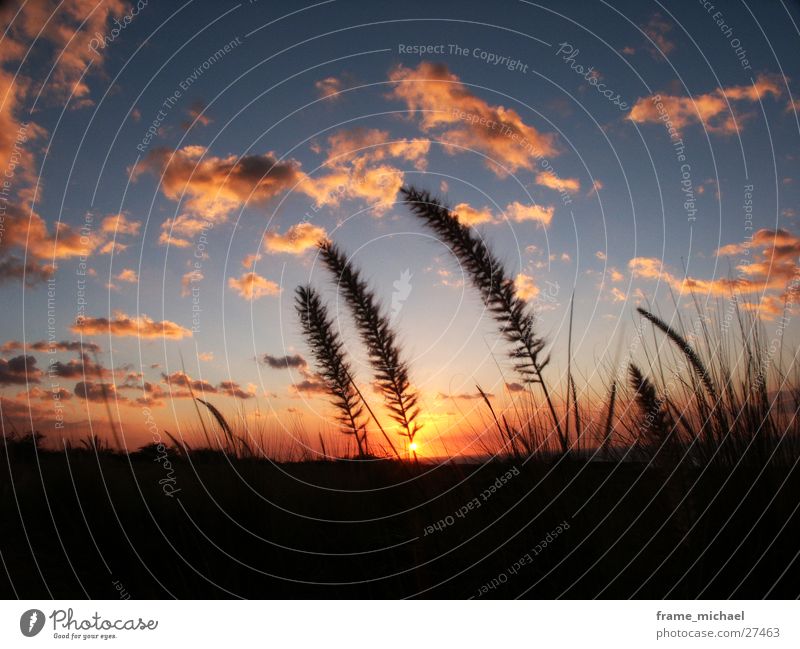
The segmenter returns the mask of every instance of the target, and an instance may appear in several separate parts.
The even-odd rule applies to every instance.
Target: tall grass
[[[512,346],[509,354],[515,365],[515,369],[526,383],[539,384],[563,452],[569,451],[569,440],[563,429],[547,384],[542,373],[549,361],[549,356],[542,356],[546,341],[536,333],[534,314],[530,310],[526,301],[519,297],[513,279],[484,241],[428,192],[411,187],[402,187],[401,191],[413,214],[419,218],[447,244],[458,258],[487,307],[498,324],[502,335]]]
[[[319,368],[319,372],[333,398],[333,402],[339,412],[337,420],[341,427],[342,431],[353,436],[356,442],[360,456],[365,457],[368,451],[367,431],[363,421],[363,405],[351,377],[352,373],[343,348],[343,344],[316,290],[309,286],[299,286],[296,290],[295,305],[303,333]]]
[[[418,405],[418,394],[411,386],[408,364],[402,359],[400,345],[388,318],[383,311],[378,300],[367,283],[336,244],[328,240],[319,242],[320,258],[334,279],[349,308],[361,338],[367,349],[369,360],[374,372],[376,385],[385,398],[391,417],[401,428],[400,434],[407,438],[409,448],[413,451],[414,438],[422,427],[418,420],[420,412]]]

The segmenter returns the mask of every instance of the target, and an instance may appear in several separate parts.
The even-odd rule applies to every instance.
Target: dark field
[[[794,464],[755,464],[647,468],[644,462],[590,462],[569,456],[477,464],[417,465],[392,461],[339,461],[275,464],[265,460],[229,459],[221,454],[193,454],[189,459],[172,457],[175,495],[167,496],[163,488],[167,475],[162,464],[142,454],[129,457],[87,450],[64,453],[37,452],[18,444],[9,448],[1,483],[3,572],[0,593],[4,598],[229,598],[464,598],[468,597],[587,598],[795,598],[800,594],[798,498],[800,483]]]

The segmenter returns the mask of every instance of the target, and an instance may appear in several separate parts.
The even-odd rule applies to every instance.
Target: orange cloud
[[[290,227],[284,235],[277,232],[269,232],[265,234],[264,245],[265,249],[270,252],[280,252],[298,255],[315,246],[321,240],[327,238],[327,233],[322,227],[316,226],[308,222],[301,222]]]
[[[82,100],[77,105],[91,105],[85,73],[87,67],[91,62],[95,70],[102,67],[104,50],[91,47],[98,38],[103,40],[110,31],[112,19],[121,19],[129,8],[123,0],[105,0],[99,3],[88,0],[66,0],[57,3],[49,0],[28,0],[24,3],[18,2],[7,3],[0,14],[0,22],[8,28],[9,35],[4,39],[2,61],[14,60],[24,55],[26,49],[36,40],[36,45],[42,50],[42,43],[50,45],[53,68],[45,90],[56,99],[64,99],[71,94],[74,99]]]
[[[139,234],[141,222],[131,220],[123,213],[107,215],[101,223],[101,228],[102,232],[120,235],[130,235],[135,236]]]
[[[317,90],[320,98],[331,98],[338,99],[337,95],[341,91],[343,84],[341,79],[332,76],[316,81],[314,86]]]
[[[639,99],[631,109],[628,118],[636,123],[655,123],[669,120],[677,133],[693,123],[701,123],[712,133],[733,134],[737,129],[737,123],[729,109],[728,101],[754,103],[767,93],[779,98],[782,89],[774,79],[761,74],[752,85],[738,86],[718,89],[710,93],[687,97],[668,95],[656,95]],[[737,116],[741,125],[744,116]]]
[[[128,283],[138,283],[139,279],[138,275],[135,270],[131,269],[124,269],[116,276],[116,280]]]
[[[171,321],[155,321],[145,315],[132,317],[118,311],[112,319],[100,317],[89,317],[79,318],[71,328],[73,332],[80,333],[84,335],[107,334],[118,336],[133,336],[141,338],[156,338],[181,339],[192,335],[191,331]]]
[[[539,156],[556,156],[555,136],[540,133],[537,129],[525,123],[515,110],[498,105],[494,106],[473,94],[444,64],[422,62],[415,68],[408,68],[401,65],[390,71],[389,78],[395,85],[389,96],[404,102],[408,109],[419,114],[422,131],[439,131],[441,140],[446,143],[483,152],[513,172],[522,169],[532,170]],[[503,171],[489,160],[488,166],[499,175]]]
[[[426,157],[430,148],[430,139],[399,139],[393,140],[387,130],[356,128],[341,130],[328,138],[329,147],[327,160],[327,164],[339,164],[343,161],[355,158],[372,161],[380,161],[390,158],[401,159],[414,163],[417,168],[421,169],[425,168]]]
[[[554,207],[546,207],[536,204],[525,205],[516,201],[506,206],[505,212],[508,217],[516,222],[533,221],[545,226],[549,225],[552,220],[554,213]]]
[[[616,287],[612,287],[610,292],[611,294],[611,298],[613,302],[622,302],[626,301],[627,297],[620,289]]]
[[[787,301],[791,308],[800,280],[800,269],[797,262],[800,255],[800,238],[782,229],[762,229],[757,231],[750,242],[722,246],[716,253],[720,256],[740,255],[740,263],[736,266],[737,274],[733,277],[707,280],[689,277],[681,278],[664,269],[661,261],[654,258],[639,257],[630,260],[629,267],[634,277],[649,279],[661,279],[678,292],[687,291],[727,297],[732,293],[748,294],[769,292],[761,300],[757,307],[748,307],[761,309],[761,317],[770,317],[776,313],[777,305]]]
[[[162,190],[166,197],[174,201],[186,200],[186,210],[193,216],[221,222],[234,210],[249,202],[263,203],[292,187],[303,177],[296,161],[278,161],[273,153],[219,157],[207,154],[207,150],[200,146],[186,146],[173,152],[165,149],[156,149],[148,155],[134,174],[137,179],[142,173],[149,172],[160,176]]]
[[[516,277],[514,282],[517,293],[520,298],[526,301],[532,300],[538,296],[540,292],[540,290],[534,281],[534,278],[524,273],[519,273]]]
[[[535,180],[537,184],[561,192],[565,192],[574,193],[580,191],[580,183],[578,179],[570,178],[561,178],[550,172],[540,172],[536,174]]]
[[[203,280],[204,276],[202,272],[196,269],[194,269],[184,274],[181,279],[181,296],[186,297],[192,294],[192,284],[197,283]]]
[[[474,208],[467,203],[460,203],[453,208],[453,212],[460,222],[466,225],[472,226],[484,223],[489,223],[494,221],[494,217],[490,209],[486,207],[479,209]]]
[[[57,223],[52,234],[43,218],[35,212],[27,213],[16,205],[9,205],[5,220],[5,238],[3,243],[12,246],[17,246],[26,251],[27,255],[43,260],[65,259],[91,254],[102,242],[102,238],[91,230],[84,234],[64,223]]]
[[[277,284],[253,272],[243,273],[239,278],[228,278],[228,286],[243,298],[251,300],[258,299],[262,297],[278,295],[281,289]]]

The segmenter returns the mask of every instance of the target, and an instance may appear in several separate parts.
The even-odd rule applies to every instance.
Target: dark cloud
[[[94,402],[102,402],[108,399],[113,399],[116,401],[126,401],[127,399],[118,394],[113,383],[108,383],[88,381],[77,382],[74,388],[75,395],[87,401]]]
[[[67,362],[57,361],[50,364],[47,371],[49,375],[64,378],[93,377],[103,377],[110,376],[111,372],[100,364],[93,361],[88,354],[83,354],[80,358],[71,360]]]
[[[469,400],[482,399],[483,397],[479,391],[474,393],[463,393],[451,394],[439,393],[438,398],[446,400],[452,399]],[[494,397],[494,393],[486,393],[486,397],[492,398]]]
[[[0,284],[8,281],[24,279],[27,286],[32,287],[51,278],[55,270],[52,265],[42,264],[34,260],[30,259],[24,262],[16,257],[7,257],[0,260]]]
[[[306,360],[300,355],[273,356],[265,353],[262,358],[262,363],[274,369],[299,368],[308,366]]]
[[[48,352],[70,352],[74,351],[81,352],[97,353],[102,350],[97,344],[86,341],[38,341],[26,344],[21,341],[11,340],[0,346],[0,351],[6,352],[25,349],[29,351]]]
[[[0,385],[24,384],[29,383],[39,383],[42,372],[36,367],[37,361],[35,357],[28,355],[19,355],[8,360],[4,359],[0,359]]]

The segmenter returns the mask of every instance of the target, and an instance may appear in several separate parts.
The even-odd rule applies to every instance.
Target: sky
[[[382,397],[371,388],[372,373],[348,312],[316,255],[315,243],[324,236],[340,244],[368,280],[398,334],[424,414],[420,445],[456,440],[472,413],[483,408],[476,384],[502,403],[519,387],[495,326],[450,250],[401,203],[398,190],[406,182],[433,192],[491,245],[537,316],[537,325],[552,349],[551,381],[563,384],[570,303],[574,299],[573,366],[587,395],[602,390],[605,368],[636,329],[635,307],[646,304],[669,314],[715,309],[736,290],[768,329],[797,341],[791,299],[800,255],[798,145],[800,11],[796,2],[521,2],[317,2],[173,3],[77,0],[4,3],[0,55],[0,328],[0,382],[5,432],[35,428],[53,441],[108,433],[109,413],[129,449],[153,440],[153,424],[196,441],[199,429],[191,396],[201,394],[230,416],[279,438],[334,431],[331,407],[299,329],[294,307],[294,287],[308,282],[320,290],[342,336],[359,385],[379,411]]]

